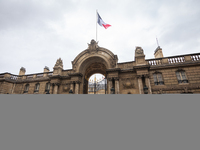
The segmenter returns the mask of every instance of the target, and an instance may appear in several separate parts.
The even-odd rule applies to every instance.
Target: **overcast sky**
[[[97,25],[99,46],[109,49],[116,55],[118,55],[118,62],[134,61],[135,46],[142,46],[147,59],[154,58],[154,50],[157,48],[156,37],[158,38],[159,44],[163,50],[164,57],[183,54],[198,53],[200,50],[200,0],[109,0],[0,0],[0,73],[7,72],[18,75],[21,67],[26,67],[26,74],[38,73],[43,72],[43,67],[48,66],[52,72],[57,59],[62,57],[64,69],[72,69],[72,62],[77,55],[88,47],[87,43],[96,38],[96,8],[102,19],[112,26],[107,29]]]

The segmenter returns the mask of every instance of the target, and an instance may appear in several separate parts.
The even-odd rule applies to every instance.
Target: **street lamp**
[[[69,94],[73,94],[72,88],[71,90],[70,88]]]
[[[113,86],[110,90],[111,90],[111,94],[115,94],[115,90]]]
[[[148,94],[148,87],[145,85],[143,89],[144,90],[144,94]]]
[[[46,94],[50,94],[48,89],[46,93]]]

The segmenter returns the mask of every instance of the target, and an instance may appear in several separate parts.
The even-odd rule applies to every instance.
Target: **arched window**
[[[188,83],[188,82],[185,71],[183,70],[178,70],[177,72],[176,70],[176,74],[178,82],[179,83]]]
[[[157,85],[164,85],[164,80],[163,82],[162,74],[158,72],[156,72],[153,74],[154,80],[154,84]]]
[[[38,82],[35,86],[35,88],[34,92],[38,92],[39,90],[40,84]]]
[[[28,93],[29,88],[29,84],[26,84],[24,89],[24,93]]]
[[[45,91],[45,92],[49,92],[50,90],[50,82],[48,82],[47,84],[46,82]]]

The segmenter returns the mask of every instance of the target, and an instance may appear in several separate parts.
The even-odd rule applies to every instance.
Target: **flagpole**
[[[96,11],[96,43],[97,41],[97,9]]]

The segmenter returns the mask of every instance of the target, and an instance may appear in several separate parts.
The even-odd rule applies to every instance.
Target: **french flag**
[[[106,29],[112,25],[110,25],[104,22],[98,13],[97,11],[97,15],[98,19],[97,21],[99,25],[104,27]]]

